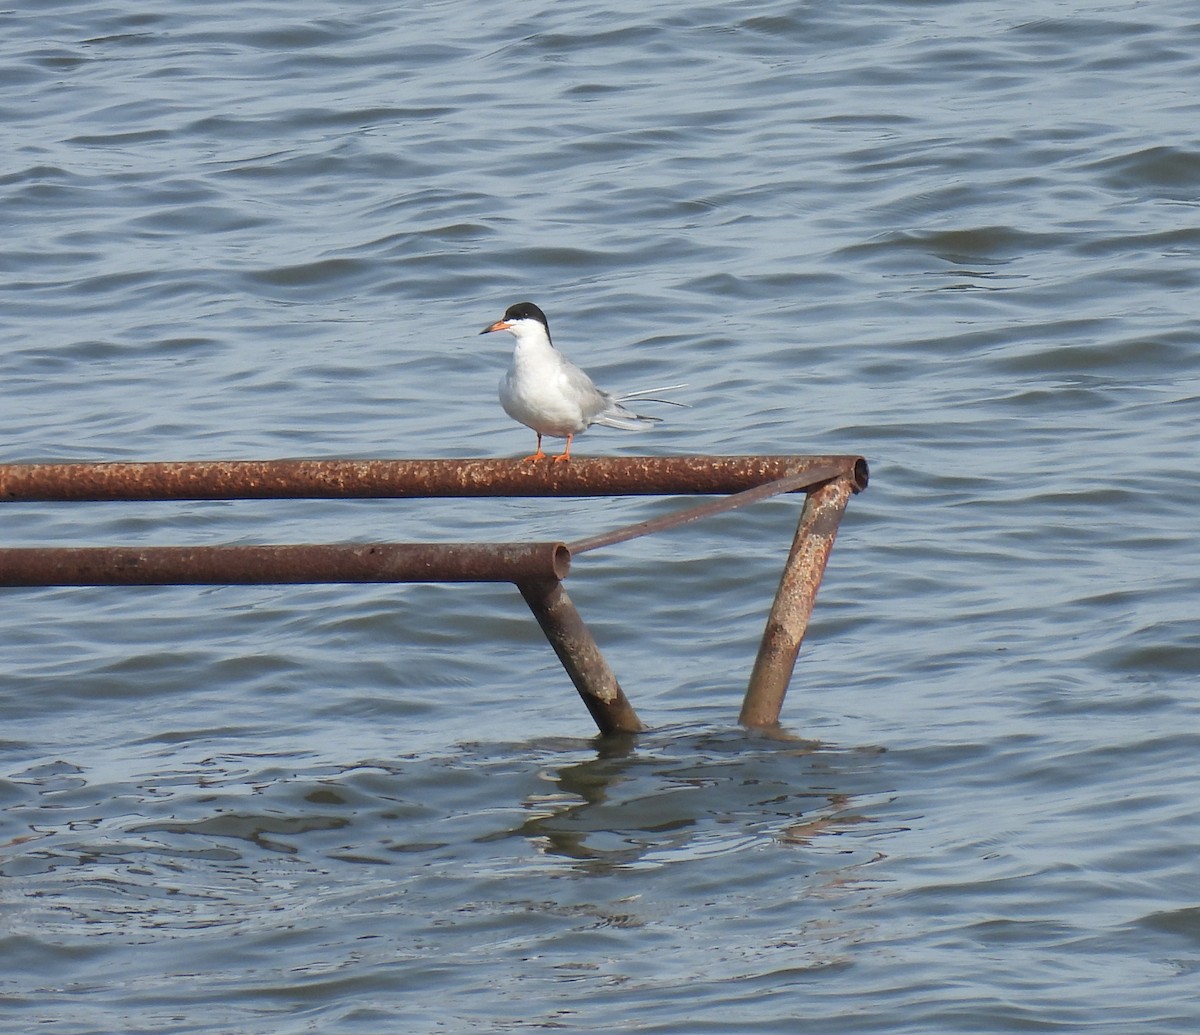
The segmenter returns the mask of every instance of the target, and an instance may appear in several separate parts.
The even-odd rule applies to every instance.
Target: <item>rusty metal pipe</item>
[[[508,581],[516,584],[603,734],[636,732],[644,728],[562,586],[574,550],[592,549],[671,527],[780,493],[804,491],[808,494],[744,700],[740,721],[747,726],[775,725],[842,513],[851,494],[866,488],[870,472],[862,456],[781,456],[573,458],[569,463],[528,464],[509,459],[427,460],[302,460],[120,463],[0,464],[0,502],[304,499],[729,494],[728,498],[581,540],[577,543],[441,544],[341,544],[331,545],[0,549],[0,586]]]
[[[196,585],[429,582],[526,582],[532,580],[559,580],[568,574],[571,554],[563,543],[485,543],[481,544],[361,544],[166,547],[0,548],[0,586],[161,585],[181,584]]]
[[[806,471],[813,472],[813,485],[828,479],[830,467],[852,479],[856,491],[867,486],[867,463],[859,456],[688,456],[573,458],[568,463],[523,463],[510,458],[447,460],[301,460],[0,464],[0,501],[142,501],[305,498],[377,498],[719,494],[738,492]]]
[[[560,583],[540,580],[518,582],[519,589],[602,734],[635,733],[645,728],[628,700],[590,632]]]
[[[766,625],[739,718],[740,724],[750,727],[766,727],[776,725],[841,518],[853,489],[850,478],[839,478],[811,492],[805,502],[794,539]]]

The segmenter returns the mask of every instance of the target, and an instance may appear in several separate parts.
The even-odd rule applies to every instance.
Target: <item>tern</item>
[[[481,334],[507,330],[516,340],[511,365],[499,385],[499,399],[504,410],[510,417],[534,430],[537,435],[537,451],[523,460],[536,461],[547,457],[541,446],[544,435],[566,439],[565,451],[553,457],[553,461],[569,461],[573,438],[594,424],[625,430],[646,430],[662,419],[638,414],[622,404],[633,399],[679,406],[687,404],[653,397],[654,393],[676,390],[687,386],[675,385],[638,391],[618,396],[598,388],[585,372],[567,360],[552,344],[547,318],[540,308],[531,302],[521,302],[510,306],[501,319],[484,328]]]

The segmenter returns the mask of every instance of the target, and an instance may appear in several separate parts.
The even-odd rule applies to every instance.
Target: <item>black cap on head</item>
[[[513,304],[505,311],[503,319],[509,321],[523,319],[535,319],[548,329],[548,320],[540,308],[531,302],[526,301]]]

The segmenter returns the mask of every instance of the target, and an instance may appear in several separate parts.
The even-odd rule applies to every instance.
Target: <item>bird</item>
[[[511,365],[499,384],[499,398],[504,411],[514,420],[531,428],[537,434],[537,451],[523,459],[525,463],[547,458],[542,446],[543,435],[567,439],[563,452],[552,458],[555,463],[569,461],[573,438],[594,424],[625,430],[646,430],[662,419],[638,414],[622,404],[633,399],[679,406],[687,404],[665,399],[653,398],[653,394],[685,388],[682,384],[637,391],[618,396],[600,389],[585,372],[570,362],[552,343],[547,317],[537,305],[527,301],[509,305],[502,318],[484,328],[481,334],[507,330],[516,340]]]

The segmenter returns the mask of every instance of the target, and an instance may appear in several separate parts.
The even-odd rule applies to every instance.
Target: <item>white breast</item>
[[[607,399],[583,372],[571,364],[551,346],[529,347],[518,341],[510,368],[499,384],[499,398],[506,413],[515,420],[540,433],[562,438],[582,432],[607,405]]]

